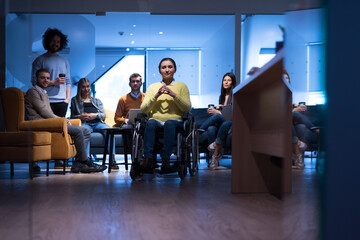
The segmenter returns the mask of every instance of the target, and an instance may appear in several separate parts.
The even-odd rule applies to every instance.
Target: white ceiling
[[[229,21],[234,21],[235,17],[232,15],[153,15],[146,13],[107,13],[106,16],[86,15],[82,15],[94,25],[96,37],[95,42],[96,47],[100,48],[127,47],[181,47],[200,47],[214,35]],[[164,34],[159,34],[160,31]],[[123,34],[120,36],[119,32]]]

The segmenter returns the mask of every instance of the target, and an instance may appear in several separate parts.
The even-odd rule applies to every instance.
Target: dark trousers
[[[64,102],[57,102],[55,103],[50,103],[50,105],[54,114],[60,117],[65,117],[66,115],[67,110],[68,106],[68,103]]]

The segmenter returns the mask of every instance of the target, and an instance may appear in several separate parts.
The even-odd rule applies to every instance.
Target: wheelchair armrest
[[[184,112],[182,118],[183,121],[187,120],[191,118],[192,118],[192,116],[191,112]]]

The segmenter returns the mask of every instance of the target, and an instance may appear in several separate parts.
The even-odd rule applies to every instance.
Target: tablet
[[[138,113],[142,113],[140,109],[129,109],[128,115],[128,119],[129,119],[128,123],[134,124],[135,122],[135,118],[137,117]]]
[[[227,106],[223,106],[221,112],[223,116],[226,119],[224,120],[231,121],[232,121],[232,105],[225,105]]]

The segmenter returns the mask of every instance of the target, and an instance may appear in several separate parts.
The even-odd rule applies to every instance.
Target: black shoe
[[[41,170],[41,169],[37,162],[34,162],[33,165],[32,171],[35,172],[40,172]]]
[[[101,172],[107,169],[107,167],[105,166],[96,164],[91,161],[87,160],[89,161],[83,162],[75,161],[71,169],[71,172],[76,173],[82,172],[83,173]]]
[[[63,169],[64,163],[64,161],[62,160],[55,160],[55,163],[54,168],[57,169]],[[66,162],[65,168],[66,167],[70,167]]]
[[[161,166],[161,170],[158,172],[161,174],[167,174],[171,173],[178,172],[178,167],[177,165],[174,165],[170,166]]]
[[[140,173],[153,174],[154,172],[154,170],[150,167],[146,167],[141,165],[140,167],[139,165],[139,171]]]
[[[107,166],[103,165],[96,164],[93,162],[88,160],[86,163],[89,167],[92,167],[96,169],[96,172],[101,172],[107,169]]]
[[[140,173],[148,173],[150,174],[154,173],[153,165],[152,163],[152,159],[148,158],[144,158],[142,162],[140,163],[139,170]]]
[[[159,172],[160,174],[164,174],[171,173],[170,160],[168,159],[164,159],[163,157],[162,161],[161,170]]]

